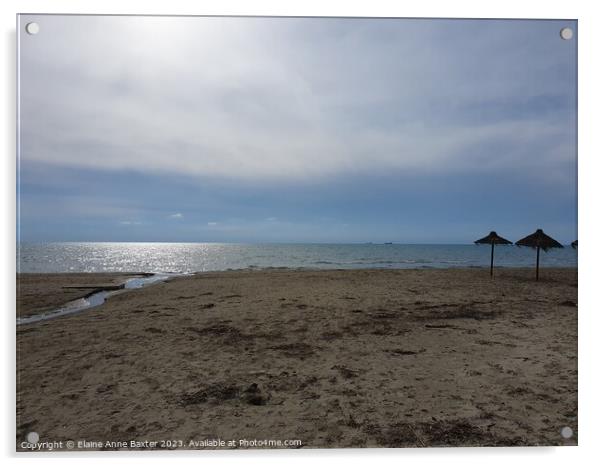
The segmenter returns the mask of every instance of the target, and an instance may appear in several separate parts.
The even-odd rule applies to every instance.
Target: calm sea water
[[[17,248],[17,270],[24,273],[83,272],[165,272],[184,273],[249,268],[285,267],[290,268],[350,269],[357,268],[430,268],[489,267],[490,247],[473,245],[416,245],[394,244],[230,244],[208,243],[21,243]],[[497,246],[494,263],[501,267],[532,267],[535,261],[535,250],[513,246]],[[557,249],[541,254],[541,267],[577,267],[577,251],[568,246],[563,249]]]

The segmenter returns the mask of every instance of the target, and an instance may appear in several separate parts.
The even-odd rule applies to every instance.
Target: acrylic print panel
[[[19,118],[17,332],[17,451],[142,449],[367,448],[462,446],[576,445],[577,441],[577,269],[576,102],[577,22],[572,20],[508,20],[20,15],[18,19]]]

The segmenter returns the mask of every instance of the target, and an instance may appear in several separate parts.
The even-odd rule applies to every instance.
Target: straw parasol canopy
[[[540,249],[543,249],[546,253],[549,249],[556,248],[563,248],[563,245],[549,236],[544,233],[542,229],[538,229],[536,232],[521,239],[514,244],[521,246],[525,246],[533,248],[537,250],[536,269],[536,280],[538,280],[539,272],[539,265]]]
[[[475,241],[475,244],[491,244],[491,256],[490,271],[490,275],[493,276],[494,251],[495,245],[500,244],[505,245],[512,244],[512,242],[506,239],[499,236],[495,231],[492,231],[485,237]]]

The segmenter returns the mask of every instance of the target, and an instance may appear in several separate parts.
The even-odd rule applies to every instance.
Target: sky
[[[309,242],[470,243],[493,230],[514,242],[539,228],[565,244],[577,238],[576,53],[576,21],[287,18],[150,17],[21,15],[19,37],[19,97],[18,234],[21,241]],[[27,35],[23,26],[33,20],[41,26],[38,35]],[[575,32],[573,40],[563,40],[558,31],[570,26]]]

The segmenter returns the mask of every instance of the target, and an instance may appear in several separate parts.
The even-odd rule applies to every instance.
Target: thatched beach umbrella
[[[537,249],[536,268],[536,280],[538,280],[539,272],[539,265],[540,249],[543,249],[545,253],[546,251],[552,248],[564,248],[561,244],[549,236],[544,233],[542,229],[538,229],[536,232],[523,238],[515,243],[516,245],[521,246],[525,246]]]
[[[501,244],[503,245],[512,244],[512,242],[506,239],[499,236],[495,231],[492,231],[485,237],[475,241],[475,244],[491,244],[491,258],[490,271],[490,275],[493,276],[494,251],[495,244]]]

